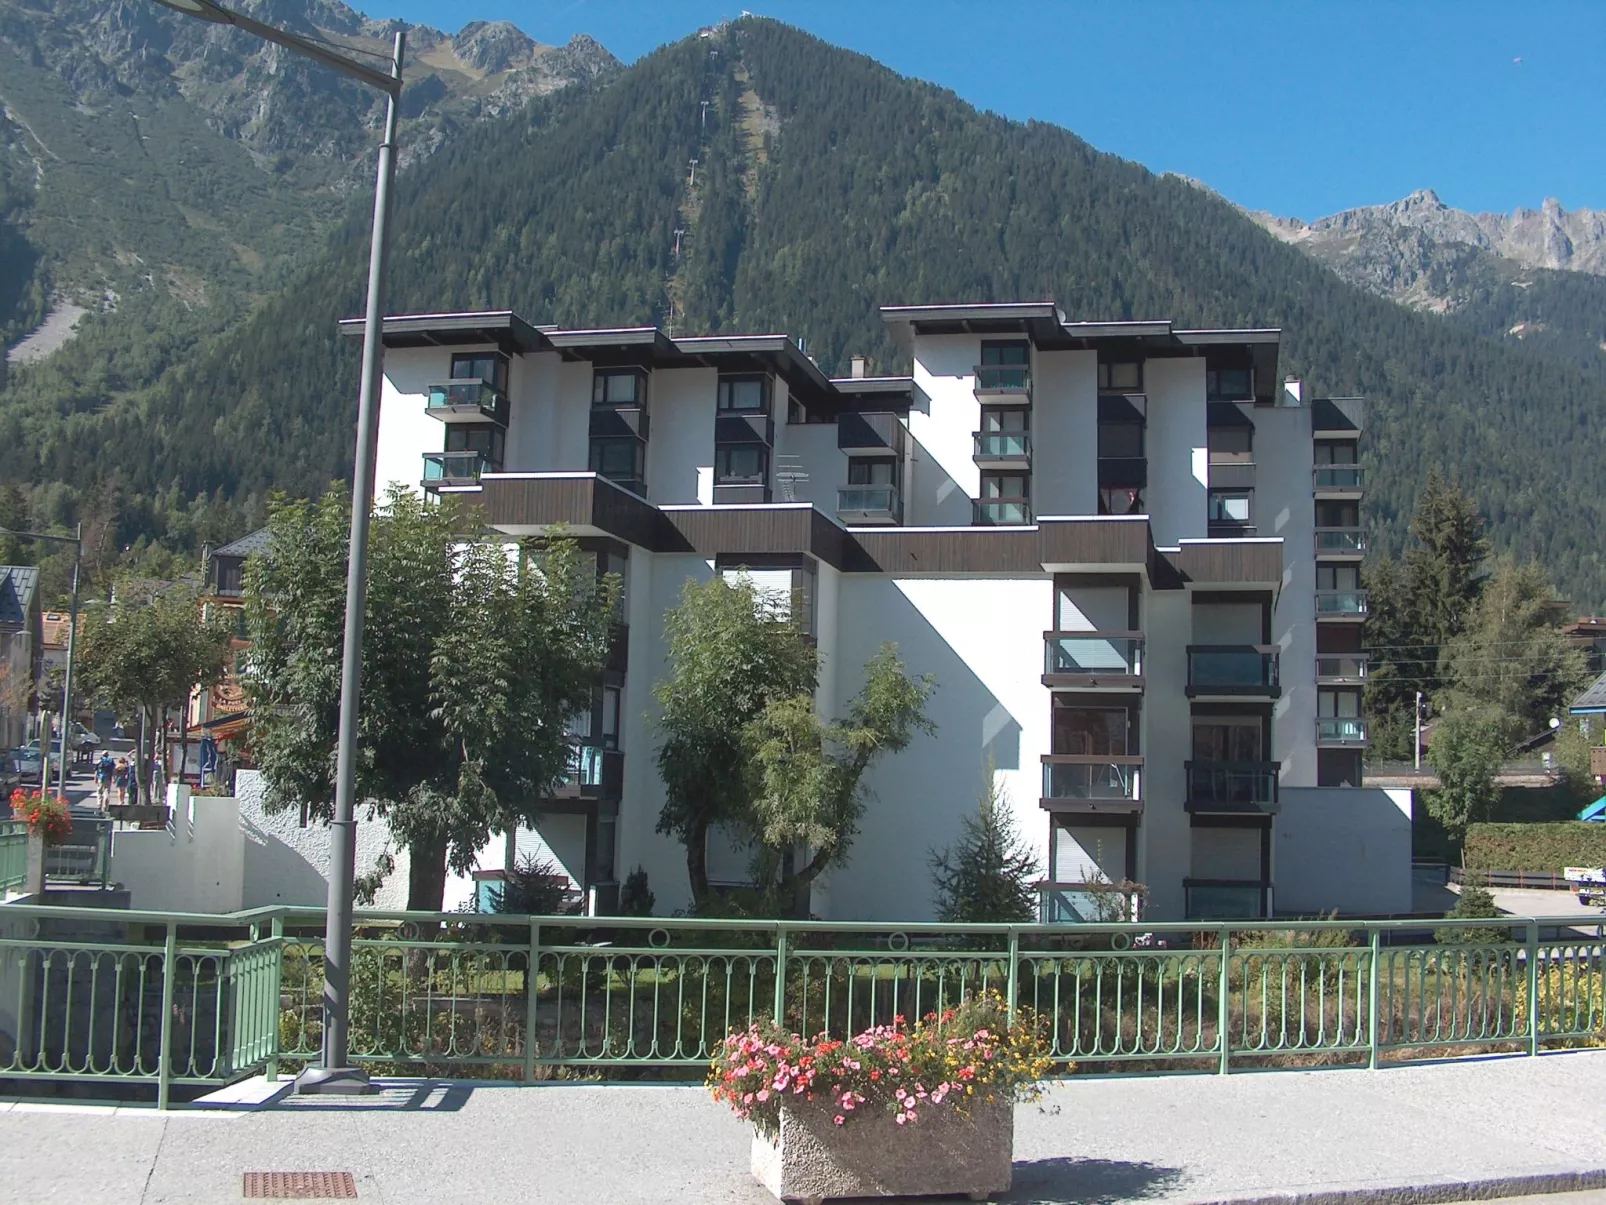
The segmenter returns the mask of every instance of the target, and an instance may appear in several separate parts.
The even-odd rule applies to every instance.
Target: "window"
[[[1316,587],[1318,591],[1354,591],[1359,589],[1359,568],[1354,565],[1332,565],[1318,564],[1316,571]]]
[[[508,359],[497,353],[477,352],[473,353],[453,354],[450,375],[453,380],[482,380],[490,384],[499,391],[505,391],[508,372]]]
[[[1353,441],[1327,441],[1314,444],[1316,465],[1357,465],[1357,447]]]
[[[1144,503],[1142,489],[1134,487],[1116,487],[1114,488],[1100,488],[1099,493],[1099,515],[1144,514]]]
[[[1319,689],[1318,694],[1318,718],[1358,718],[1361,714],[1361,692],[1353,689]]]
[[[1142,361],[1101,361],[1098,366],[1098,387],[1100,391],[1117,392],[1139,392],[1142,388]]]
[[[499,470],[503,462],[504,442],[504,432],[500,427],[490,424],[453,424],[447,426],[445,452],[462,452],[475,451],[481,453],[494,471]]]
[[[1193,759],[1197,761],[1230,761],[1253,762],[1262,760],[1263,742],[1263,723],[1259,717],[1212,717],[1208,719],[1195,718],[1192,725],[1193,747]]]
[[[981,479],[981,496],[983,500],[996,499],[1021,499],[1029,497],[1029,476],[1022,474],[983,473]]]
[[[1209,523],[1248,524],[1251,520],[1251,507],[1252,491],[1213,491],[1209,495]]]
[[[983,407],[981,415],[981,430],[985,433],[1016,433],[1029,431],[1030,412],[1022,408]]]
[[[642,457],[643,446],[640,441],[629,437],[593,439],[590,444],[590,469],[604,477],[624,483],[640,483],[642,479]]]
[[[1098,429],[1098,457],[1103,458],[1144,458],[1145,430],[1143,425],[1135,423],[1100,423]]]
[[[1225,369],[1207,370],[1206,377],[1207,401],[1245,401],[1253,399],[1253,373],[1251,368],[1231,368]]]
[[[887,486],[896,484],[896,460],[882,458],[851,458],[848,463],[848,485],[853,486]]]
[[[715,460],[715,484],[763,484],[766,478],[768,448],[761,444],[730,444],[717,446]]]
[[[1316,527],[1356,528],[1360,526],[1358,504],[1350,501],[1317,500],[1315,504],[1315,523]]]
[[[646,398],[646,377],[640,369],[623,369],[597,370],[594,375],[593,388],[593,406],[632,407],[644,406]]]
[[[1252,464],[1252,443],[1253,429],[1249,427],[1212,427],[1207,430],[1208,456],[1209,464]]]
[[[1063,755],[1095,755],[1126,756],[1129,751],[1130,714],[1123,708],[1108,709],[1087,707],[1055,706],[1053,713],[1052,753]]]
[[[1030,343],[1026,341],[1016,341],[984,340],[981,345],[981,365],[986,366],[1025,366],[1030,364]]]
[[[603,749],[618,749],[620,745],[620,728],[622,691],[620,687],[606,686],[602,691],[600,728]]]
[[[769,379],[764,376],[744,376],[740,377],[721,377],[718,382],[718,410],[722,412],[763,412],[767,410],[769,391]]]

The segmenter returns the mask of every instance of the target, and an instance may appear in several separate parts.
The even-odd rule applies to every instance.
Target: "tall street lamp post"
[[[232,26],[303,55],[383,91],[388,99],[384,135],[379,151],[367,290],[361,379],[354,462],[334,810],[326,919],[323,1033],[320,1065],[306,1070],[297,1078],[298,1093],[364,1093],[372,1090],[366,1072],[349,1064],[349,1001],[355,859],[355,766],[370,513],[373,501],[378,410],[382,364],[381,321],[388,248],[388,225],[405,35],[397,31],[388,72],[349,59],[329,44],[270,26],[206,0],[156,0],[163,5],[193,17]]]
[[[43,533],[8,531],[0,528],[0,534],[19,538],[69,544],[74,545],[75,555],[71,590],[70,615],[66,667],[64,677],[61,719],[62,733],[58,754],[58,794],[65,799],[67,772],[67,748],[72,720],[73,684],[80,584],[82,527],[80,523],[73,537],[51,535]],[[41,733],[41,758],[44,763],[41,785],[42,789],[48,786],[48,765],[49,739],[47,733]]]

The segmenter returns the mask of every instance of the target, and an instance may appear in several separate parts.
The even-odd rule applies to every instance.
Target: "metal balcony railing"
[[[1349,745],[1362,746],[1368,743],[1367,720],[1363,717],[1318,717],[1315,722],[1317,743],[1325,745]]]
[[[837,515],[845,522],[898,522],[901,518],[901,501],[897,487],[890,485],[852,486],[837,490]]]
[[[1186,810],[1197,812],[1270,812],[1278,807],[1278,782],[1280,762],[1194,760],[1185,763],[1187,789]]]
[[[494,470],[487,457],[478,451],[424,453],[424,488],[444,486],[477,484],[483,472]]]
[[[1316,677],[1319,682],[1333,682],[1362,683],[1366,680],[1369,662],[1368,655],[1361,653],[1348,653],[1346,654],[1319,654],[1316,659]]]
[[[1360,490],[1362,486],[1362,469],[1357,465],[1328,464],[1315,466],[1313,470],[1314,488],[1318,490],[1342,490],[1347,491]]]
[[[983,365],[975,367],[975,393],[1029,394],[1031,389],[1031,369],[1025,365]]]
[[[1364,554],[1368,548],[1364,532],[1359,528],[1338,527],[1326,528],[1317,527],[1315,531],[1316,551],[1318,555],[1335,555]]]
[[[1144,639],[1141,633],[1067,633],[1051,632],[1045,634],[1045,675],[1081,675],[1093,677],[1140,677],[1142,673]]]
[[[1188,645],[1188,689],[1191,693],[1248,694],[1270,694],[1279,691],[1279,649],[1274,646],[1240,646]]]
[[[1184,879],[1185,912],[1189,920],[1227,920],[1260,918],[1266,916],[1270,884],[1254,880],[1214,880]]]
[[[1141,892],[1113,883],[1087,882],[1037,883],[1040,924],[1098,924],[1135,922],[1140,919]]]
[[[1024,462],[1031,458],[1031,441],[1029,433],[1020,431],[980,431],[973,433],[973,459],[979,462]]]
[[[1139,756],[1105,754],[1089,755],[1043,754],[1042,800],[1050,801],[1140,800],[1143,758]]]
[[[477,379],[462,379],[429,384],[425,412],[444,421],[490,421],[506,426],[508,419],[507,397],[488,382]]]
[[[1033,522],[1030,500],[1025,498],[990,498],[973,501],[973,520],[975,525],[1027,525]]]
[[[1346,591],[1318,591],[1315,596],[1315,609],[1318,618],[1365,617],[1368,613],[1368,593],[1364,590],[1348,590]]]

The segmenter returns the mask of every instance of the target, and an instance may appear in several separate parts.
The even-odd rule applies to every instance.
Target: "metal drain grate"
[[[248,1172],[244,1174],[243,1193],[244,1198],[267,1199],[357,1199],[357,1194],[353,1174],[349,1172],[302,1172]]]

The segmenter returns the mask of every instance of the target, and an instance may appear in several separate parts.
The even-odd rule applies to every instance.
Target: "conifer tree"
[[[1006,789],[998,783],[993,767],[989,764],[975,815],[964,817],[959,839],[930,857],[939,920],[950,923],[1028,923],[1036,919],[1036,894],[1033,885],[1040,871],[1037,859],[1018,831]]]

